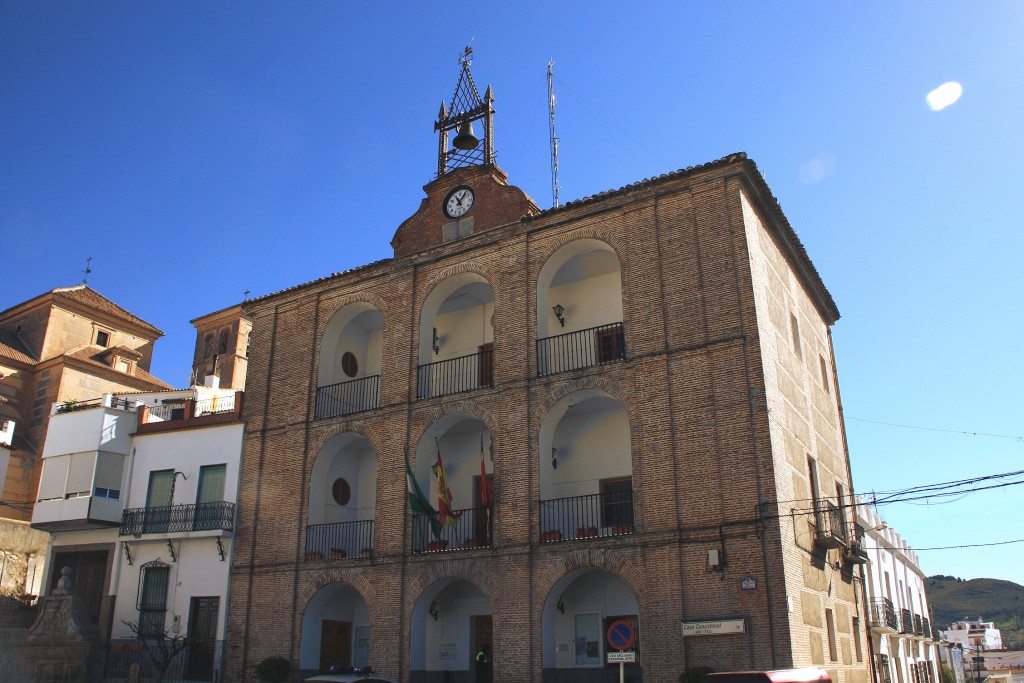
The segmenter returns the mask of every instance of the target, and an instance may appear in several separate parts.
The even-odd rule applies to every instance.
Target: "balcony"
[[[906,635],[914,635],[914,624],[912,612],[908,609],[899,609],[900,621],[899,633]]]
[[[923,625],[923,619],[921,615],[914,614],[912,618],[913,624],[913,634],[915,638],[922,639],[925,637],[925,633]]]
[[[872,599],[870,606],[871,610],[871,627],[875,632],[890,633],[896,633],[899,629],[899,619],[892,603],[888,598]]]
[[[52,414],[59,415],[100,407],[105,407],[132,412],[136,411],[136,405],[128,400],[108,395],[100,398],[86,401],[81,401],[71,400],[56,404]]]
[[[927,618],[922,618],[922,623],[923,635],[925,640],[935,640],[934,633],[931,624],[930,620]]]
[[[138,434],[168,431],[230,423],[240,420],[244,393],[236,392],[232,394],[201,399],[186,399],[174,403],[168,402],[158,406],[141,406],[139,410],[139,423],[137,429]]]
[[[220,536],[233,530],[235,503],[222,501],[209,503],[178,505],[163,507],[136,508],[124,510],[118,536],[140,536],[150,534],[192,534],[196,532],[212,532],[196,534],[202,536]]]
[[[545,376],[623,360],[627,357],[623,323],[614,323],[558,335],[537,340],[538,376]]]
[[[816,501],[813,521],[815,542],[825,548],[841,548],[847,546],[847,535],[844,523],[842,512],[838,506],[830,501]]]
[[[307,526],[306,561],[331,560],[341,560],[369,556],[373,550],[374,520],[363,520],[359,521],[330,523]]]
[[[316,388],[315,420],[340,416],[377,408],[379,407],[379,389],[380,375],[375,375]]]
[[[412,521],[412,552],[420,553],[446,552],[490,547],[493,541],[492,510],[486,506],[453,511],[453,518],[448,524],[442,524],[436,515],[414,514]]]
[[[423,365],[418,367],[417,399],[422,399],[453,394],[493,386],[493,349],[486,348],[477,353]]]
[[[540,501],[540,515],[541,543],[547,543],[635,534],[632,490],[627,490]]]

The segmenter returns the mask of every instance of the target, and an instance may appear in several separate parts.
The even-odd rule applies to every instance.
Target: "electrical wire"
[[[937,428],[891,423],[882,421],[853,417],[846,415],[844,420],[850,420],[899,428],[947,433],[960,434],[966,436],[1000,438],[1013,440],[1024,443],[1024,436],[1020,436],[996,434],[966,430],[961,430],[942,428]]]

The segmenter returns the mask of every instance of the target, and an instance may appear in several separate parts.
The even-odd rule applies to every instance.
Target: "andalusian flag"
[[[412,488],[408,495],[411,509],[415,512],[421,514],[426,515],[429,521],[433,535],[440,540],[442,526],[438,519],[438,512],[433,509],[414,476],[410,466],[408,448],[405,453],[407,476]]]
[[[438,487],[438,498],[439,520],[441,525],[453,525],[457,523],[461,517],[463,513],[453,514],[451,506],[452,495],[445,478],[439,445],[438,444],[437,455],[437,461],[435,465],[432,469],[437,479]]]

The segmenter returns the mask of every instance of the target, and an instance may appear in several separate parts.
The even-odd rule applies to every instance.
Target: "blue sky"
[[[744,150],[760,167],[842,311],[834,336],[856,491],[866,493],[1024,469],[1021,385],[1022,218],[1018,207],[1024,139],[1024,4],[1018,2],[774,3],[577,3],[115,2],[0,2],[0,232],[4,248],[1,308],[81,279],[86,257],[94,257],[89,285],[167,332],[156,348],[154,373],[175,385],[187,384],[194,334],[188,320],[241,301],[245,290],[260,295],[392,255],[389,241],[400,222],[415,211],[436,167],[435,116],[454,88],[461,49],[473,39],[475,80],[495,87],[497,163],[543,208],[551,205],[545,63],[554,58],[563,202]],[[936,504],[892,503],[879,511],[917,548],[1024,539],[1019,485]],[[924,572],[1024,581],[1024,543],[981,548],[921,551]],[[939,112],[928,107],[925,95],[948,80],[963,84],[961,100]]]

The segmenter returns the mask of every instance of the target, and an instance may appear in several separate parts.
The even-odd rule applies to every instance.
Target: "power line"
[[[1024,443],[1024,436],[1006,435],[981,432],[966,430],[960,430],[944,428],[938,428],[909,425],[852,417],[847,415],[844,419],[899,428],[958,434],[969,436],[997,438],[1009,439]]]
[[[996,542],[950,546],[919,548],[909,548],[915,552],[933,550],[963,549],[970,548],[995,546],[1019,543],[1024,542],[1024,538],[1018,539]]]

